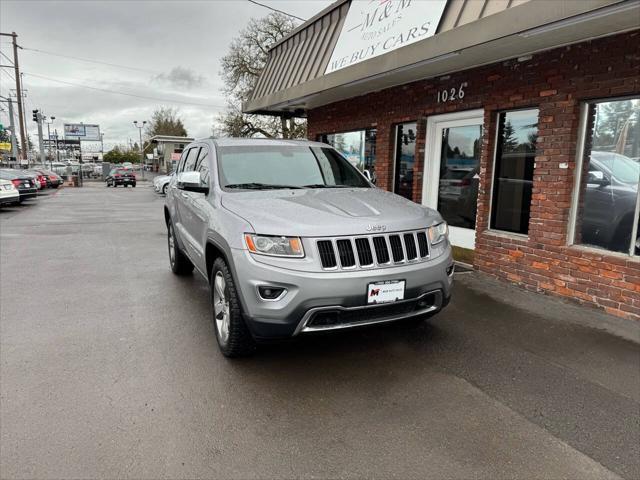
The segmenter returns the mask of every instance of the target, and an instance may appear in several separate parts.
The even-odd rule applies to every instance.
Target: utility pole
[[[104,146],[103,142],[104,134],[103,132],[100,133],[101,151],[101,162],[103,161],[104,155]]]
[[[44,117],[46,118],[45,122],[47,123],[47,156],[51,159],[50,162],[51,164],[53,157],[51,154],[51,144],[50,125],[52,124],[56,117],[54,116],[50,116],[52,117]],[[45,161],[43,161],[43,165],[45,165]]]
[[[14,58],[14,66],[16,85],[16,89],[18,104],[18,112],[20,128],[22,151],[22,158],[24,159],[28,158],[26,154],[28,147],[26,140],[26,133],[23,127],[24,123],[24,110],[22,96],[18,58],[17,34],[13,31],[11,34],[5,33],[0,33],[0,36],[12,37],[12,41]]]
[[[139,132],[140,143],[139,145],[141,157],[141,171],[142,179],[144,179],[144,150],[142,144],[142,130],[146,124],[148,122],[144,121],[143,121],[141,125],[139,125],[137,120],[133,122],[136,128],[138,128]]]
[[[58,162],[60,161],[59,152],[58,138],[57,129],[54,130],[55,134],[55,145],[56,159]],[[51,167],[52,169],[52,164]]]
[[[21,72],[20,74],[21,96],[23,108],[24,130],[26,139],[25,148],[26,155],[25,156],[28,160],[28,154],[30,149],[29,144],[28,128],[28,124],[26,110],[26,105],[27,91],[24,87],[24,73]]]

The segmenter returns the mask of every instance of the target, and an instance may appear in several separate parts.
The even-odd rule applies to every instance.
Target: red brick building
[[[640,3],[636,1],[588,0],[577,2],[470,0],[433,2],[402,1],[364,2],[338,1],[271,48],[269,61],[245,110],[249,112],[308,117],[308,138],[329,142],[376,181],[377,185],[440,211],[451,227],[451,244],[474,251],[475,268],[533,291],[550,293],[593,305],[619,316],[640,319],[640,194]]]

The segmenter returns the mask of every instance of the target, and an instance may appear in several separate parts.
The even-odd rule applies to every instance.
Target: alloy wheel
[[[221,343],[226,344],[229,337],[229,326],[230,314],[229,301],[225,293],[226,283],[222,272],[218,271],[215,276],[213,298],[216,327]]]
[[[175,248],[175,241],[173,232],[173,228],[171,224],[169,224],[168,229],[168,244],[169,256],[170,262],[172,266],[175,264],[175,259],[176,255]]]

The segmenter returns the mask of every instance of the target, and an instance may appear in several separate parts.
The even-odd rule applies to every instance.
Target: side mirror
[[[606,177],[603,172],[599,171],[589,171],[587,178],[587,184],[592,185],[596,185],[601,187],[609,185],[610,181]]]
[[[200,193],[208,194],[210,188],[202,183],[200,173],[195,171],[181,172],[177,177],[176,183],[176,187],[181,190],[193,192]]]

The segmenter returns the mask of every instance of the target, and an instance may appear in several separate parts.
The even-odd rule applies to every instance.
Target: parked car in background
[[[47,177],[39,171],[34,169],[27,169],[29,170],[25,170],[25,172],[32,175],[39,190],[48,188],[49,186]]]
[[[391,322],[419,322],[445,308],[451,296],[454,268],[447,224],[438,212],[376,187],[361,172],[329,145],[316,142],[256,139],[207,139],[187,145],[167,191],[164,214],[167,226],[169,262],[173,273],[184,274],[196,269],[209,282],[215,333],[222,354],[231,357],[250,353],[257,341]]]
[[[61,184],[62,186],[63,181],[61,177],[55,173],[47,170],[41,169],[36,169],[40,172],[47,178],[48,178],[49,183],[49,187],[52,188],[57,189]]]
[[[10,169],[0,169],[0,179],[10,180],[20,193],[19,201],[21,202],[27,199],[32,198],[37,196],[37,188],[34,183],[33,176],[25,174],[23,171]]]
[[[20,199],[20,195],[14,184],[11,181],[0,178],[0,206],[3,206],[12,204],[19,203]]]
[[[111,186],[116,187],[119,185],[126,187],[130,185],[133,187],[136,187],[136,177],[132,170],[129,170],[125,168],[117,168],[111,170],[111,171],[105,180],[107,188]]]
[[[161,193],[166,195],[168,186],[170,181],[174,174],[172,173],[168,175],[160,175],[155,177],[153,181],[155,193]]]
[[[589,169],[586,174],[581,233],[583,243],[625,253],[629,251],[631,243],[632,226],[636,212],[636,202],[638,193],[640,174],[640,164],[623,155],[611,152],[593,151],[590,156]],[[640,230],[635,243],[636,249],[640,254]]]

